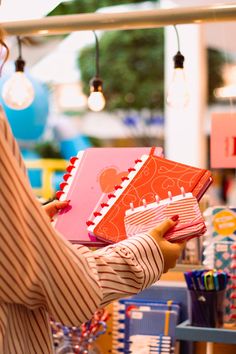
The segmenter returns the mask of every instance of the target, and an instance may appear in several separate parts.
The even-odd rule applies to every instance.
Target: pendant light
[[[94,30],[93,32],[95,37],[96,49],[96,72],[95,77],[93,77],[90,81],[90,94],[88,98],[88,107],[93,111],[97,112],[102,111],[105,106],[105,97],[104,99],[102,84],[103,82],[99,76],[99,45],[97,36]]]
[[[171,83],[170,84],[167,95],[167,104],[173,108],[182,108],[186,106],[188,104],[189,100],[189,94],[186,82],[184,68],[184,62],[185,58],[184,57],[180,51],[180,47],[179,38],[178,32],[176,27],[174,24],[174,28],[176,33],[178,45],[178,50],[176,54],[173,58],[174,64],[174,70]]]
[[[34,96],[34,89],[32,84],[26,76],[24,72],[25,62],[22,58],[22,54],[21,41],[20,37],[17,37],[17,41],[19,54],[17,59],[15,62],[15,71],[11,77],[4,83],[2,91],[2,96],[4,101],[7,106],[13,109],[17,110],[21,110],[26,108],[33,102]]]

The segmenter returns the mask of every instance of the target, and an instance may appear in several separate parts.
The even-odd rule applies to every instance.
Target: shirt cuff
[[[144,274],[144,282],[142,287],[142,291],[143,290],[151,285],[157,281],[161,276],[163,272],[164,266],[164,260],[163,255],[156,241],[148,234],[142,234],[133,236],[126,240],[120,242],[116,245],[122,252],[122,249],[126,252],[132,253],[132,259],[133,257],[142,269]]]

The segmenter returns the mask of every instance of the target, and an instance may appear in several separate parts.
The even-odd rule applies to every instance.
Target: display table
[[[206,342],[206,354],[213,354],[213,343],[236,344],[236,327],[232,325],[227,325],[223,328],[217,328],[197,327],[189,325],[189,320],[185,320],[185,321],[179,324],[176,328],[175,336],[177,340],[184,341],[188,341],[195,342],[197,341],[202,342]]]

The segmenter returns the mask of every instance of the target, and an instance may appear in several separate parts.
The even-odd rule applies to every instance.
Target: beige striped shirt
[[[105,305],[116,299],[138,293],[159,279],[163,269],[163,257],[157,244],[149,235],[140,235],[111,246],[93,252],[84,246],[74,247],[53,229],[45,212],[35,197],[26,176],[24,164],[4,114],[1,108],[0,113],[0,283],[0,354],[41,354],[53,353],[52,339],[49,324],[49,315],[55,320],[66,325],[77,326],[91,318],[96,309]]]

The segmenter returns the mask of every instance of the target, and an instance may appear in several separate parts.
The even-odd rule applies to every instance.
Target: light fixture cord
[[[22,59],[22,47],[21,40],[20,36],[17,36],[18,49],[19,53],[19,59]]]
[[[96,53],[96,77],[99,77],[99,43],[98,38],[95,31],[93,31],[95,37]]]
[[[179,35],[176,25],[173,25],[174,28],[176,33],[177,40],[178,52],[180,52],[180,44]]]

